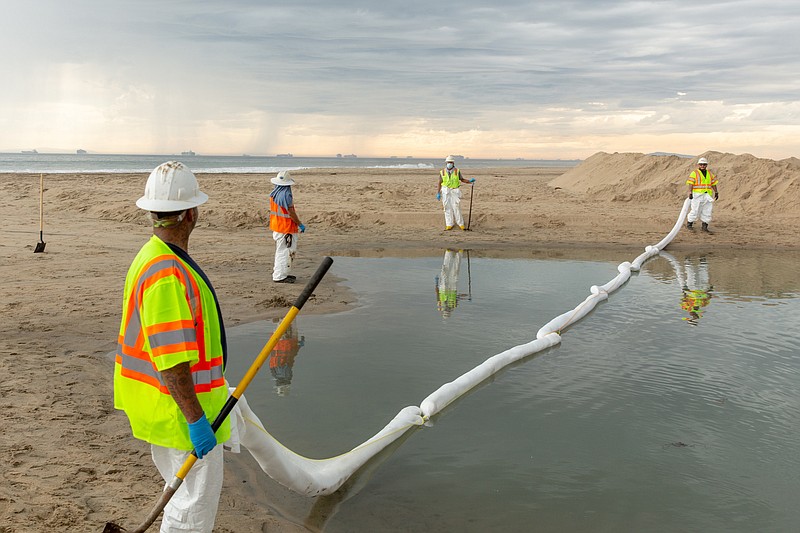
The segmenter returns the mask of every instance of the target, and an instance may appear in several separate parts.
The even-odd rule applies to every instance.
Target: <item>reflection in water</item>
[[[470,277],[468,285],[470,289],[468,293],[458,293],[458,282],[460,267],[463,251],[461,250],[456,251],[451,249],[447,249],[444,254],[440,275],[435,277],[435,287],[437,302],[437,307],[443,319],[448,319],[457,306],[460,300],[466,297],[471,301],[471,274],[469,271],[469,251],[466,252],[468,264],[468,273]]]
[[[681,308],[688,313],[690,317],[682,317],[689,325],[696,326],[703,313],[703,309],[710,303],[713,287],[709,281],[707,257],[703,256],[699,258],[686,258],[683,264],[676,262],[676,275],[682,286],[683,296],[681,300]]]
[[[800,374],[797,277],[789,277],[792,256],[759,256],[760,263],[745,254],[671,257],[663,251],[626,287],[580,324],[551,355],[517,366],[439,420],[435,431],[423,430],[409,445],[393,447],[350,479],[337,493],[312,500],[278,491],[280,498],[294,498],[287,513],[311,531],[376,531],[392,527],[421,531],[525,531],[534,520],[541,531],[595,531],[599,519],[616,530],[787,531],[800,520],[800,511],[790,503],[800,468],[792,435],[800,420],[800,399],[794,384]],[[441,255],[420,259],[337,259],[337,267],[362,298],[362,306],[346,313],[302,317],[305,336],[325,341],[307,344],[298,377],[309,390],[283,399],[266,390],[259,410],[270,413],[269,430],[288,445],[296,443],[317,458],[339,453],[372,434],[399,405],[409,405],[480,362],[500,344],[516,342],[585,295],[585,288],[613,272],[613,266],[593,260],[509,261],[475,256],[476,299],[448,321],[483,327],[443,328],[430,301],[429,275],[439,270]],[[679,320],[678,298],[694,291],[703,312],[701,327],[688,328]],[[442,279],[449,254],[450,265],[458,268],[459,252],[449,250],[442,264]],[[519,291],[532,297],[524,299],[510,297]],[[494,339],[482,333],[488,329],[498,332]]]
[[[285,396],[289,394],[291,384],[293,376],[293,367],[295,359],[300,349],[305,343],[305,336],[298,337],[296,322],[292,322],[282,337],[276,344],[268,359],[270,371],[274,379],[274,389],[277,395],[281,396]],[[279,318],[274,321],[279,323]]]
[[[728,300],[744,301],[787,298],[796,298],[800,293],[800,271],[797,266],[800,262],[800,252],[789,251],[780,253],[761,251],[727,250],[716,250],[699,254],[695,252],[661,252],[660,256],[668,261],[651,261],[646,264],[646,271],[659,279],[668,280],[678,279],[679,284],[686,284],[691,288],[704,289],[702,275],[707,276],[706,280],[713,280],[715,300],[721,298]],[[692,285],[694,273],[700,274],[697,284]]]
[[[708,260],[705,255],[697,257],[687,256],[683,260],[679,260],[667,252],[661,251],[660,256],[667,260],[674,270],[675,279],[681,287],[682,292],[680,307],[690,315],[681,319],[695,327],[703,315],[704,308],[708,306],[713,295],[713,286],[710,281]]]
[[[683,292],[683,297],[681,301],[681,308],[688,312],[690,316],[682,318],[686,321],[691,325],[696,326],[703,313],[703,307],[707,306],[711,298],[711,293],[701,290],[689,290],[685,289]]]

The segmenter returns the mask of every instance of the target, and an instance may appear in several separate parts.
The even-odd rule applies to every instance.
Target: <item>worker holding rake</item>
[[[449,155],[445,160],[446,165],[444,169],[440,170],[437,185],[437,190],[436,199],[441,201],[444,209],[445,223],[445,231],[452,230],[456,223],[462,231],[466,229],[460,207],[461,192],[460,187],[461,183],[465,183],[470,184],[475,182],[475,178],[467,179],[463,178],[459,169],[455,167],[455,158]]]

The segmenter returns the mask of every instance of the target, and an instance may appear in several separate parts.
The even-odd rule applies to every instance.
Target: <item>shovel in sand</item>
[[[39,204],[40,210],[40,237],[39,242],[35,245],[34,253],[39,253],[44,252],[46,244],[43,240],[43,195],[44,191],[43,184],[43,174],[40,174],[40,200]]]
[[[212,428],[215,432],[230,413],[248,386],[303,306],[327,272],[333,262],[333,258],[325,257],[323,261],[293,305],[287,313],[236,388],[226,402],[212,424]],[[192,451],[171,482],[166,485],[160,497],[147,517],[139,526],[132,530],[132,533],[143,533],[149,528],[164,509],[173,495],[182,484],[187,474],[198,459],[196,453]],[[108,522],[102,533],[116,533],[129,531],[113,522]]]

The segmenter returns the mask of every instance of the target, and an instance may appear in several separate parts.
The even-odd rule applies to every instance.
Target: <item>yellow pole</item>
[[[216,432],[260,369],[278,342],[333,263],[333,258],[325,257],[315,273],[261,351],[219,413],[212,424],[212,429]],[[144,533],[161,513],[173,495],[181,485],[191,469],[197,460],[194,450],[187,458],[171,482],[167,484],[157,502],[142,524],[132,531],[135,533]],[[107,523],[104,531],[124,531],[114,523]]]

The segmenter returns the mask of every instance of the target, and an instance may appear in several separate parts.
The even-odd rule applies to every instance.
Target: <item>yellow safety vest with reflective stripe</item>
[[[708,193],[709,195],[713,195],[713,190],[711,186],[717,185],[718,181],[715,175],[709,170],[707,170],[705,176],[699,169],[692,172],[686,182],[687,185],[692,185],[692,194],[699,194]]]
[[[454,168],[452,172],[448,173],[449,172],[445,169],[440,170],[441,185],[451,189],[455,189],[460,187],[460,180],[461,176],[459,168]]]
[[[191,265],[178,256],[158,237],[152,236],[139,252],[130,267],[125,282],[122,316],[114,368],[114,405],[128,416],[134,437],[160,446],[189,451],[193,449],[189,435],[187,421],[162,380],[160,372],[185,362],[190,364],[195,392],[206,415],[212,422],[227,400],[228,389],[224,379],[222,336],[222,325],[213,291]],[[227,419],[216,433],[218,443],[230,438],[230,425]]]

